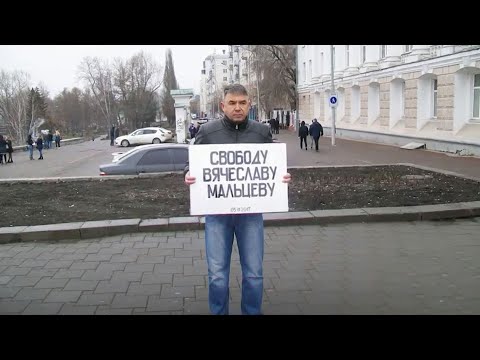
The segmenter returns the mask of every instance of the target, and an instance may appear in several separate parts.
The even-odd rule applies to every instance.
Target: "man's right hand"
[[[184,180],[186,185],[191,185],[195,183],[196,182],[196,178],[191,176],[190,177],[190,172],[188,172],[185,174],[185,178]]]

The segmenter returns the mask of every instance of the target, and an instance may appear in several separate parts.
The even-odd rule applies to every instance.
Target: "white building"
[[[431,149],[469,153],[480,155],[480,45],[334,45],[334,84],[338,102],[335,125],[339,136],[402,145],[412,141],[425,143]],[[297,60],[298,120],[310,120],[315,117],[328,129],[332,124],[332,111],[327,102],[331,92],[331,62],[330,45],[298,45],[297,50]]]
[[[209,118],[216,116],[220,113],[219,104],[222,93],[223,86],[230,83],[229,70],[231,59],[224,49],[221,54],[213,54],[206,57],[204,61],[203,66],[200,87],[200,110],[203,114],[207,114]]]
[[[252,107],[249,116],[250,119],[262,119],[262,111],[260,107],[260,114],[257,114],[257,107],[259,95],[259,80],[261,79],[261,75],[257,74],[254,62],[256,61],[254,54],[251,50],[251,45],[229,45],[229,55],[231,59],[231,64],[230,68],[231,72],[230,81],[232,83],[239,83],[246,87],[252,102]]]

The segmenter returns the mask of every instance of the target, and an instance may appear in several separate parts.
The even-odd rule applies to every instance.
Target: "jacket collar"
[[[241,122],[235,122],[230,119],[225,115],[222,121],[227,128],[233,129],[237,129],[237,125],[238,125],[238,129],[246,129],[248,126],[248,117],[244,117],[246,118]]]

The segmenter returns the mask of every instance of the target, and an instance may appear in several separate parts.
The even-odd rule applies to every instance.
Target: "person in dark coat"
[[[53,135],[51,131],[49,131],[47,138],[48,143],[48,147],[49,149],[52,148],[53,139]]]
[[[7,150],[8,158],[7,163],[13,163],[13,160],[12,155],[13,151],[12,140],[11,142],[10,138],[6,137],[5,139],[7,144]]]
[[[28,147],[29,155],[30,160],[34,160],[33,155],[33,148],[34,142],[31,134],[29,134],[27,139],[27,143]]]
[[[319,147],[318,143],[320,136],[323,136],[323,128],[319,122],[318,123],[317,119],[313,119],[313,121],[311,125],[310,126],[309,132],[311,136],[312,136],[315,143],[315,146],[317,153],[319,149]]]
[[[43,140],[41,136],[37,137],[36,146],[38,150],[40,155],[38,159],[40,160],[42,159],[43,161]]]
[[[115,127],[113,124],[110,130],[110,146],[114,146],[115,131]]]
[[[0,164],[4,163],[3,162],[7,163],[7,143],[3,136],[4,135],[0,135]]]
[[[305,145],[305,149],[308,150],[307,142],[307,138],[309,131],[308,127],[305,125],[305,121],[302,121],[299,130],[300,144],[300,148],[303,149],[303,142]]]
[[[190,137],[191,139],[195,138],[196,132],[197,132],[197,128],[194,123],[191,123],[189,129]]]

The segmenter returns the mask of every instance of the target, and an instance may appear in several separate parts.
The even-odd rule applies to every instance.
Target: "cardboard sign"
[[[288,212],[288,184],[281,182],[287,170],[286,143],[268,143],[266,144],[227,144],[205,145],[190,145],[189,150],[189,163],[190,175],[196,178],[196,183],[190,186],[190,215],[196,215],[247,213]]]

